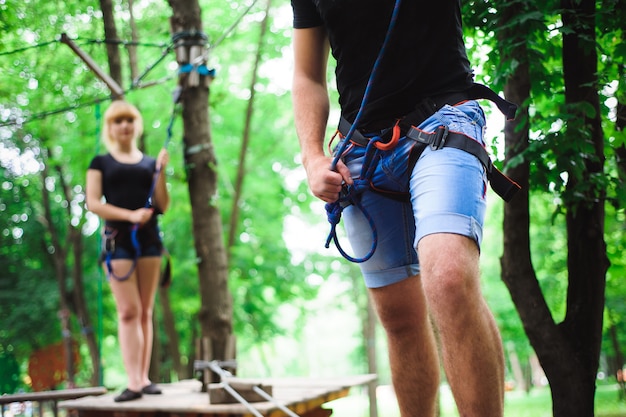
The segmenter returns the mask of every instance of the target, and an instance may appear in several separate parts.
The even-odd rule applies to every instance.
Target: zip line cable
[[[148,43],[131,41],[121,40],[99,39],[83,39],[79,37],[73,39],[74,41],[81,40],[81,45],[94,44],[115,44],[127,46],[165,47],[169,44],[166,43]],[[0,52],[0,56],[9,55],[24,52],[28,50],[44,47],[53,44],[62,42],[59,36],[57,39],[40,43],[33,45],[8,51]]]
[[[74,105],[67,106],[63,108],[33,114],[27,117],[14,119],[4,122],[0,122],[0,127],[3,127],[15,125],[22,125],[35,120],[41,120],[51,116],[79,109],[110,100],[109,96],[102,98],[97,98],[79,103]],[[142,74],[134,80],[130,88],[123,91],[125,94],[137,89],[145,88],[157,85],[160,85],[174,78],[174,76],[169,76],[145,85],[138,84],[139,82],[167,56],[172,49],[171,43],[154,64],[147,67],[143,74]]]
[[[16,49],[10,51],[0,52],[0,56],[9,55],[24,52],[28,50],[42,47],[59,42],[58,38],[57,40],[49,41],[29,46]]]
[[[229,36],[239,24],[244,17],[249,13],[252,8],[257,2],[259,0],[254,0],[247,8],[223,34],[213,44],[209,46],[209,49],[213,49],[217,47],[224,40]]]

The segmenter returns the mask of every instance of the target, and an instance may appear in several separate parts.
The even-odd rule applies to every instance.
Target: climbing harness
[[[378,67],[383,56],[392,30],[395,25],[401,0],[396,1],[386,36],[370,75],[358,113],[352,124],[342,117],[337,130],[342,140],[335,150],[335,155],[330,168],[334,171],[338,162],[350,145],[365,147],[365,156],[359,177],[353,180],[353,185],[344,184],[337,200],[325,205],[328,220],[331,226],[325,247],[329,248],[331,240],[345,259],[357,263],[365,262],[373,256],[377,246],[378,234],[373,219],[361,203],[360,195],[366,190],[377,192],[387,197],[407,201],[409,197],[408,193],[391,191],[376,187],[372,182],[372,176],[384,152],[394,148],[402,136],[416,141],[407,160],[410,173],[420,155],[427,146],[434,150],[451,147],[463,150],[477,157],[484,166],[491,188],[508,203],[521,187],[494,166],[485,148],[476,140],[459,132],[450,131],[447,125],[442,125],[433,132],[424,132],[417,127],[445,105],[454,105],[470,100],[487,99],[495,103],[508,120],[514,119],[517,106],[501,97],[487,86],[475,83],[467,90],[423,99],[415,106],[414,110],[399,120],[390,128],[368,138],[356,129],[367,102],[371,86],[377,74]],[[359,258],[352,257],[343,250],[337,238],[336,227],[340,220],[343,209],[352,204],[360,210],[369,223],[372,233],[372,244],[367,254]]]
[[[381,142],[377,142],[376,148],[383,151],[391,149],[395,146],[399,137],[405,136],[417,142],[418,147],[411,156],[409,171],[411,171],[421,152],[428,146],[435,151],[445,147],[451,147],[466,151],[478,158],[485,168],[492,189],[508,203],[520,188],[520,186],[496,168],[484,147],[474,139],[459,132],[450,131],[448,126],[442,124],[433,132],[427,132],[420,130],[417,126],[445,105],[448,104],[452,105],[469,100],[487,99],[495,103],[508,120],[513,120],[517,109],[516,105],[502,98],[489,88],[481,84],[475,83],[469,89],[462,92],[443,95],[434,99],[430,98],[424,100],[417,105],[414,111],[406,115],[394,125],[392,138],[388,139],[390,130],[380,136],[385,145],[381,146]],[[349,140],[359,146],[366,147],[371,139],[356,131]],[[339,134],[346,135],[350,128],[350,123],[342,117],[338,127]]]

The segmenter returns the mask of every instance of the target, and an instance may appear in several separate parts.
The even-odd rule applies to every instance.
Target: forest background
[[[336,250],[323,248],[328,228],[322,203],[310,197],[299,161],[289,93],[291,62],[291,8],[288,2],[200,2],[209,68],[216,71],[209,90],[210,125],[218,182],[214,201],[220,212],[228,255],[228,283],[240,376],[291,375],[329,376],[371,372],[373,364],[382,385],[389,382],[384,341],[377,328],[377,362],[367,357],[371,318],[357,267],[342,260]],[[99,137],[100,117],[112,93],[60,38],[64,33],[104,69],[108,68],[101,4],[85,1],[59,4],[38,0],[16,3],[0,0],[0,173],[0,392],[34,389],[32,358],[69,338],[77,342],[79,359],[70,382],[79,386],[102,383],[111,388],[121,388],[125,382],[117,345],[115,309],[103,274],[96,262],[101,245],[98,222],[84,207],[84,175],[92,155],[105,151]],[[568,229],[568,216],[581,203],[602,207],[601,239],[606,243],[607,274],[596,282],[601,296],[588,295],[588,305],[601,307],[598,355],[582,354],[592,365],[572,362],[563,367],[593,369],[593,383],[612,383],[623,364],[625,298],[624,215],[623,150],[624,56],[624,6],[620,1],[543,2],[463,2],[467,45],[478,80],[504,92],[519,69],[525,66],[533,81],[514,132],[528,130],[528,148],[511,157],[499,111],[484,102],[490,123],[486,134],[499,167],[527,166],[529,222],[527,251],[539,290],[553,324],[565,323],[577,300],[572,293],[572,241],[579,238]],[[170,211],[160,219],[164,242],[172,257],[172,286],[159,292],[154,380],[166,382],[190,377],[201,331],[198,317],[202,309],[190,201],[181,110],[174,102],[179,68],[172,52],[169,20],[175,2],[108,2],[113,8],[119,39],[116,46],[136,55],[137,63],[124,55],[122,66],[126,99],[138,105],[144,117],[145,134],[142,142],[145,152],[154,156],[167,141],[171,159],[166,175],[173,203]],[[535,355],[540,342],[531,343],[534,323],[525,315],[503,273],[505,204],[491,192],[482,256],[483,290],[501,328],[507,355],[507,379],[511,387],[527,391],[551,380],[531,371],[551,362]],[[599,104],[596,108],[583,100],[573,112],[566,98],[564,39],[576,31],[567,26],[567,12],[591,17],[579,32],[591,43],[597,68],[592,86]],[[594,146],[572,149],[566,145],[573,130],[588,146],[592,141],[585,126],[571,128],[581,111],[581,120],[599,119],[602,133],[601,157]],[[569,188],[577,168],[598,157],[602,162],[600,171],[576,178],[591,194]],[[585,262],[604,266],[606,258],[588,252]],[[328,132],[330,137],[339,115],[334,107]],[[585,52],[572,58],[578,64],[590,61]],[[586,328],[574,326],[572,332],[586,338]],[[512,56],[523,45],[526,61]],[[517,196],[508,206],[525,201]],[[502,18],[518,11],[508,22]]]

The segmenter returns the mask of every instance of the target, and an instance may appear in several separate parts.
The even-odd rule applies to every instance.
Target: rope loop
[[[376,249],[378,240],[377,237],[377,230],[373,219],[361,203],[359,195],[369,187],[369,182],[362,180],[357,180],[353,186],[346,186],[339,199],[334,202],[326,204],[327,218],[331,226],[329,234],[326,241],[325,247],[329,248],[331,240],[333,241],[341,255],[346,259],[354,263],[361,263],[370,259],[373,255]],[[357,258],[351,256],[345,252],[338,239],[336,231],[336,225],[340,222],[343,209],[350,204],[354,205],[361,211],[368,221],[372,232],[372,244],[370,249],[365,256]]]

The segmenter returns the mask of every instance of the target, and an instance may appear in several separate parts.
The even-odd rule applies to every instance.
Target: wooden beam
[[[68,37],[66,33],[63,33],[60,40],[71,48],[86,64],[110,89],[116,98],[123,98],[124,92],[121,86],[98,66],[96,62],[86,53],[82,50]]]
[[[48,401],[67,400],[81,398],[87,396],[99,396],[107,393],[107,389],[104,387],[90,387],[86,388],[79,388],[60,390],[24,393],[16,394],[0,395],[0,404],[6,404],[14,402],[33,401]]]

